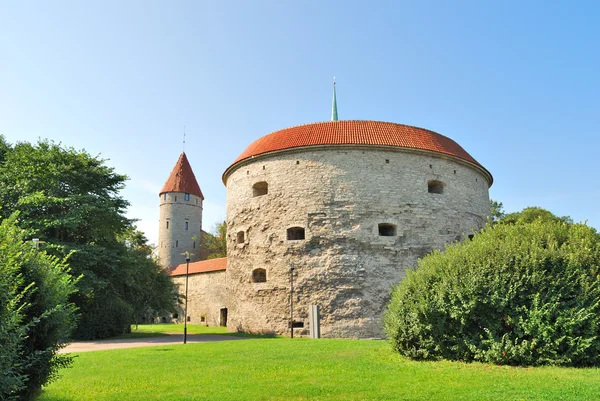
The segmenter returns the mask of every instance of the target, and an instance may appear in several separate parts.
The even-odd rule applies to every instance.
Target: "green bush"
[[[536,365],[553,364],[567,366],[586,366],[599,365],[600,359],[600,237],[593,228],[580,224],[572,224],[554,219],[534,219],[529,223],[496,224],[483,230],[470,241],[449,245],[444,252],[436,251],[420,261],[417,269],[411,272],[394,288],[385,318],[385,328],[395,350],[406,356],[417,359],[447,359],[517,365]]]
[[[31,243],[24,240],[23,231],[16,227],[14,216],[1,222],[0,229],[0,399],[13,399],[30,400],[40,391],[42,385],[54,379],[58,369],[67,366],[70,362],[70,357],[56,353],[69,340],[75,317],[74,306],[68,301],[69,297],[75,290],[73,279],[68,273],[66,264],[56,258],[34,249]]]

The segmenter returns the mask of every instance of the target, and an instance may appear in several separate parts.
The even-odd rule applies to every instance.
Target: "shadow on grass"
[[[131,332],[133,333],[129,333],[118,336],[107,338],[111,340],[120,339],[133,339],[140,338],[159,337],[166,336],[169,334],[158,332]]]

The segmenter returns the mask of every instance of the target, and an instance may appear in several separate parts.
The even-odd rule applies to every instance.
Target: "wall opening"
[[[440,181],[436,180],[431,180],[429,181],[428,182],[428,191],[429,193],[442,194],[444,191],[444,183]]]
[[[237,243],[239,244],[243,244],[245,241],[245,235],[244,231],[239,231],[237,234]]]
[[[378,228],[379,236],[396,236],[396,225],[385,223],[379,223]]]
[[[227,308],[221,308],[220,311],[220,326],[226,327],[227,325],[227,319],[228,313]]]
[[[189,225],[187,221],[185,223],[185,230],[188,230]]]
[[[305,238],[305,229],[301,227],[292,227],[287,229],[287,239],[290,240],[304,240]]]
[[[268,183],[266,182],[258,182],[253,185],[253,197],[255,197],[265,195],[268,193]]]
[[[258,268],[253,270],[252,275],[252,281],[255,283],[263,283],[267,281],[266,270],[262,268]]]
[[[166,221],[166,229],[169,229],[169,221]]]
[[[189,193],[185,193],[185,198],[183,198],[187,201],[191,200],[190,199],[190,195]]]

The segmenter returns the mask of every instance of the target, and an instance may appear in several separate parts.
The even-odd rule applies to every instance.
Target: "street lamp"
[[[294,266],[292,262],[289,269],[290,271],[290,336],[293,340],[294,333],[293,332],[293,302],[293,294],[294,290],[293,285],[293,278]]]
[[[188,252],[186,252],[186,269],[185,296],[185,300],[184,321],[184,334],[183,343],[186,344],[187,340],[187,316],[188,294],[188,281],[189,267],[190,257]]]

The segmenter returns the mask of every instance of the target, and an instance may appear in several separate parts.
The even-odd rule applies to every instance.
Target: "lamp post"
[[[290,266],[290,318],[290,338],[294,338],[293,327],[293,297],[294,290],[293,283],[293,277],[294,267],[293,262]]]
[[[188,252],[186,252],[186,269],[185,296],[185,300],[184,321],[184,332],[183,343],[186,344],[187,340],[187,316],[188,294],[188,281],[189,267],[190,257]]]

